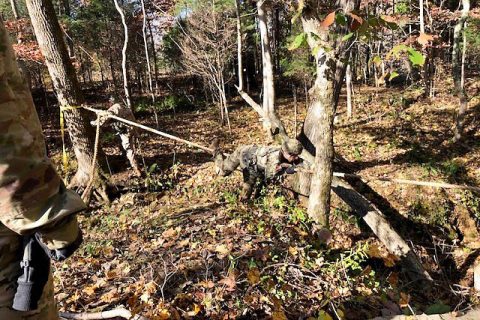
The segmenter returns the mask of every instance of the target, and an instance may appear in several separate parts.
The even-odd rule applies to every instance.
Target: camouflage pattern
[[[16,280],[21,272],[20,268],[22,235],[39,232],[50,249],[58,249],[74,240],[80,232],[76,219],[69,219],[69,223],[61,223],[66,218],[86,207],[76,193],[67,190],[47,157],[42,130],[31,95],[19,70],[3,22],[0,18],[0,319],[57,319],[53,293],[53,286],[51,278],[46,286],[38,309],[28,313],[12,311],[10,307],[16,287]]]
[[[120,138],[122,147],[126,154],[126,156],[130,163],[134,171],[137,176],[141,176],[141,171],[139,167],[138,162],[136,158],[136,145],[135,141],[137,136],[137,132],[136,129],[117,121],[112,122],[112,127]],[[115,103],[106,111],[113,115],[132,121],[136,121],[135,117],[131,109],[124,105],[119,103]],[[108,119],[104,118],[99,120],[102,126]]]
[[[243,199],[251,198],[250,197],[256,184],[260,184],[259,188],[263,185],[272,181],[280,177],[284,170],[289,165],[282,155],[282,146],[268,146],[246,145],[239,147],[230,155],[225,158],[221,153],[216,154],[215,159],[215,164],[217,173],[222,176],[228,176],[238,168],[242,169],[243,178],[244,182],[242,187]]]

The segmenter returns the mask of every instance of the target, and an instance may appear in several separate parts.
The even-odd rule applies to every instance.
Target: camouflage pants
[[[141,176],[141,171],[138,164],[136,157],[136,152],[135,135],[132,131],[128,130],[124,132],[119,132],[119,134],[121,141],[122,148],[123,148],[126,154],[126,156],[130,163],[134,171],[137,176]]]
[[[22,238],[9,230],[0,223],[0,320],[59,320],[54,298],[53,279],[51,273],[49,279],[45,287],[37,310],[26,312],[15,311],[11,309],[16,286],[16,281],[21,272],[20,266],[21,254],[20,249]]]

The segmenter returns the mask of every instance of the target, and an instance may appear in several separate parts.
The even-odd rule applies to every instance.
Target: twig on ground
[[[149,320],[149,319],[140,315],[134,315],[128,310],[122,307],[117,309],[106,311],[91,313],[67,313],[61,312],[59,313],[60,317],[64,319],[85,320],[94,320],[107,319],[111,319],[119,317],[131,320]]]

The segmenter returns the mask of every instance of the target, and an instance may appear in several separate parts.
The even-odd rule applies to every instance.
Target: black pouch
[[[46,283],[47,283],[50,271],[50,259],[36,239],[34,235],[24,237],[23,242],[23,257],[21,263],[22,273],[17,281],[17,289],[14,298],[12,308],[18,311],[30,311],[38,309],[38,302],[41,297]]]

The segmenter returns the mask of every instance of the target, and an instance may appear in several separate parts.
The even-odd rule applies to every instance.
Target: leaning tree
[[[84,102],[84,98],[79,85],[76,74],[68,53],[63,37],[62,30],[58,22],[53,5],[51,0],[26,0],[27,7],[38,43],[42,52],[57,95],[61,110],[64,114],[66,123],[77,161],[78,165],[76,173],[70,182],[70,186],[84,188],[92,181],[92,173],[100,183],[101,162],[93,163],[94,157],[94,131],[89,122],[89,116],[85,110],[79,108]],[[98,159],[104,159],[100,149],[100,154]]]

